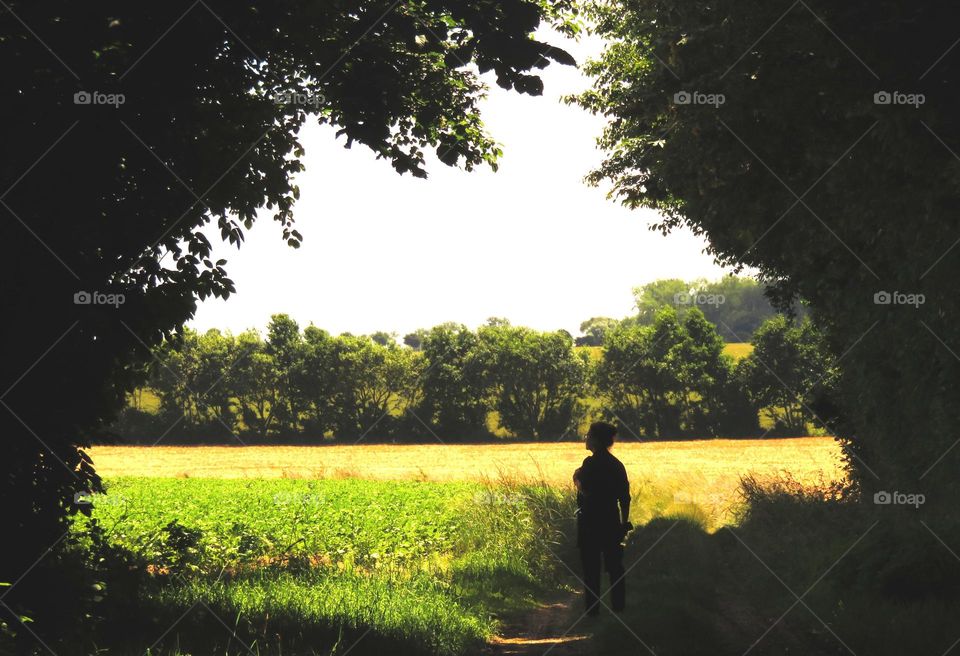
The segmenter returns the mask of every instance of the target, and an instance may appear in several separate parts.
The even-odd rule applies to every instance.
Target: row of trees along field
[[[334,336],[312,324],[303,330],[286,314],[273,315],[264,337],[254,329],[235,335],[214,329],[203,334],[190,330],[160,346],[148,373],[149,386],[139,389],[113,429],[121,438],[149,442],[252,440],[370,440],[451,441],[506,437],[550,440],[576,437],[588,420],[603,418],[621,423],[624,439],[807,434],[817,423],[815,407],[829,386],[832,366],[810,321],[794,322],[779,314],[768,319],[755,333],[752,353],[739,360],[725,352],[725,342],[697,307],[680,314],[671,307],[660,307],[647,325],[628,319],[607,327],[600,347],[578,347],[567,331],[541,332],[494,318],[475,331],[451,322],[418,332],[401,346],[390,334]]]

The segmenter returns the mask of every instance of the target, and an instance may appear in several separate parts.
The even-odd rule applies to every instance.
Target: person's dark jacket
[[[627,508],[630,499],[629,484],[624,465],[608,451],[604,450],[587,457],[578,471],[579,489],[577,496],[577,522],[578,546],[589,544],[602,546],[620,543],[624,536],[621,508]]]

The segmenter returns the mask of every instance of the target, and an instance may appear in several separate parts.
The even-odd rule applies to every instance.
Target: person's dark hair
[[[617,435],[617,428],[612,424],[604,422],[595,422],[591,424],[588,432],[588,436],[593,438],[603,447],[608,448],[613,445],[615,436]]]

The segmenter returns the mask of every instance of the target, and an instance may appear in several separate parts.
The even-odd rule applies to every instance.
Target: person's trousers
[[[610,578],[611,608],[615,611],[623,611],[625,604],[625,581],[623,561],[623,546],[618,543],[610,545],[581,545],[580,550],[585,589],[585,605],[588,613],[597,613],[600,607],[599,600],[601,596],[601,567],[606,570]]]

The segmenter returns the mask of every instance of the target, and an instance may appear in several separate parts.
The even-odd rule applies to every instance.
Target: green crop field
[[[576,562],[571,537],[574,504],[569,475],[585,455],[580,444],[517,445],[284,447],[96,447],[91,453],[105,477],[107,493],[80,500],[91,516],[77,515],[72,537],[93,562],[109,564],[95,585],[127,590],[123,607],[109,609],[102,630],[109,653],[178,656],[189,654],[380,654],[474,654],[488,647],[512,620],[535,611],[543,600],[578,586],[564,563]],[[711,533],[737,517],[739,480],[752,475],[777,480],[784,474],[810,485],[839,479],[837,446],[827,437],[789,440],[721,440],[615,445],[633,483],[632,519],[637,525],[682,518]]]
[[[463,654],[479,646],[492,634],[502,613],[522,608],[544,589],[538,580],[553,565],[547,534],[564,526],[546,527],[544,512],[572,516],[568,498],[546,486],[489,487],[471,482],[424,483],[357,480],[243,480],[118,478],[108,481],[108,495],[93,497],[92,520],[81,518],[74,527],[78,540],[131,554],[139,569],[151,572],[147,584],[141,584],[138,613],[118,620],[113,636],[127,636],[123,648],[141,653],[153,642],[150,653],[224,653],[241,646],[272,653],[331,653],[360,641],[351,654],[373,653],[388,643],[393,653]],[[215,618],[226,620],[230,630],[216,626]],[[182,615],[172,631],[162,633]]]

